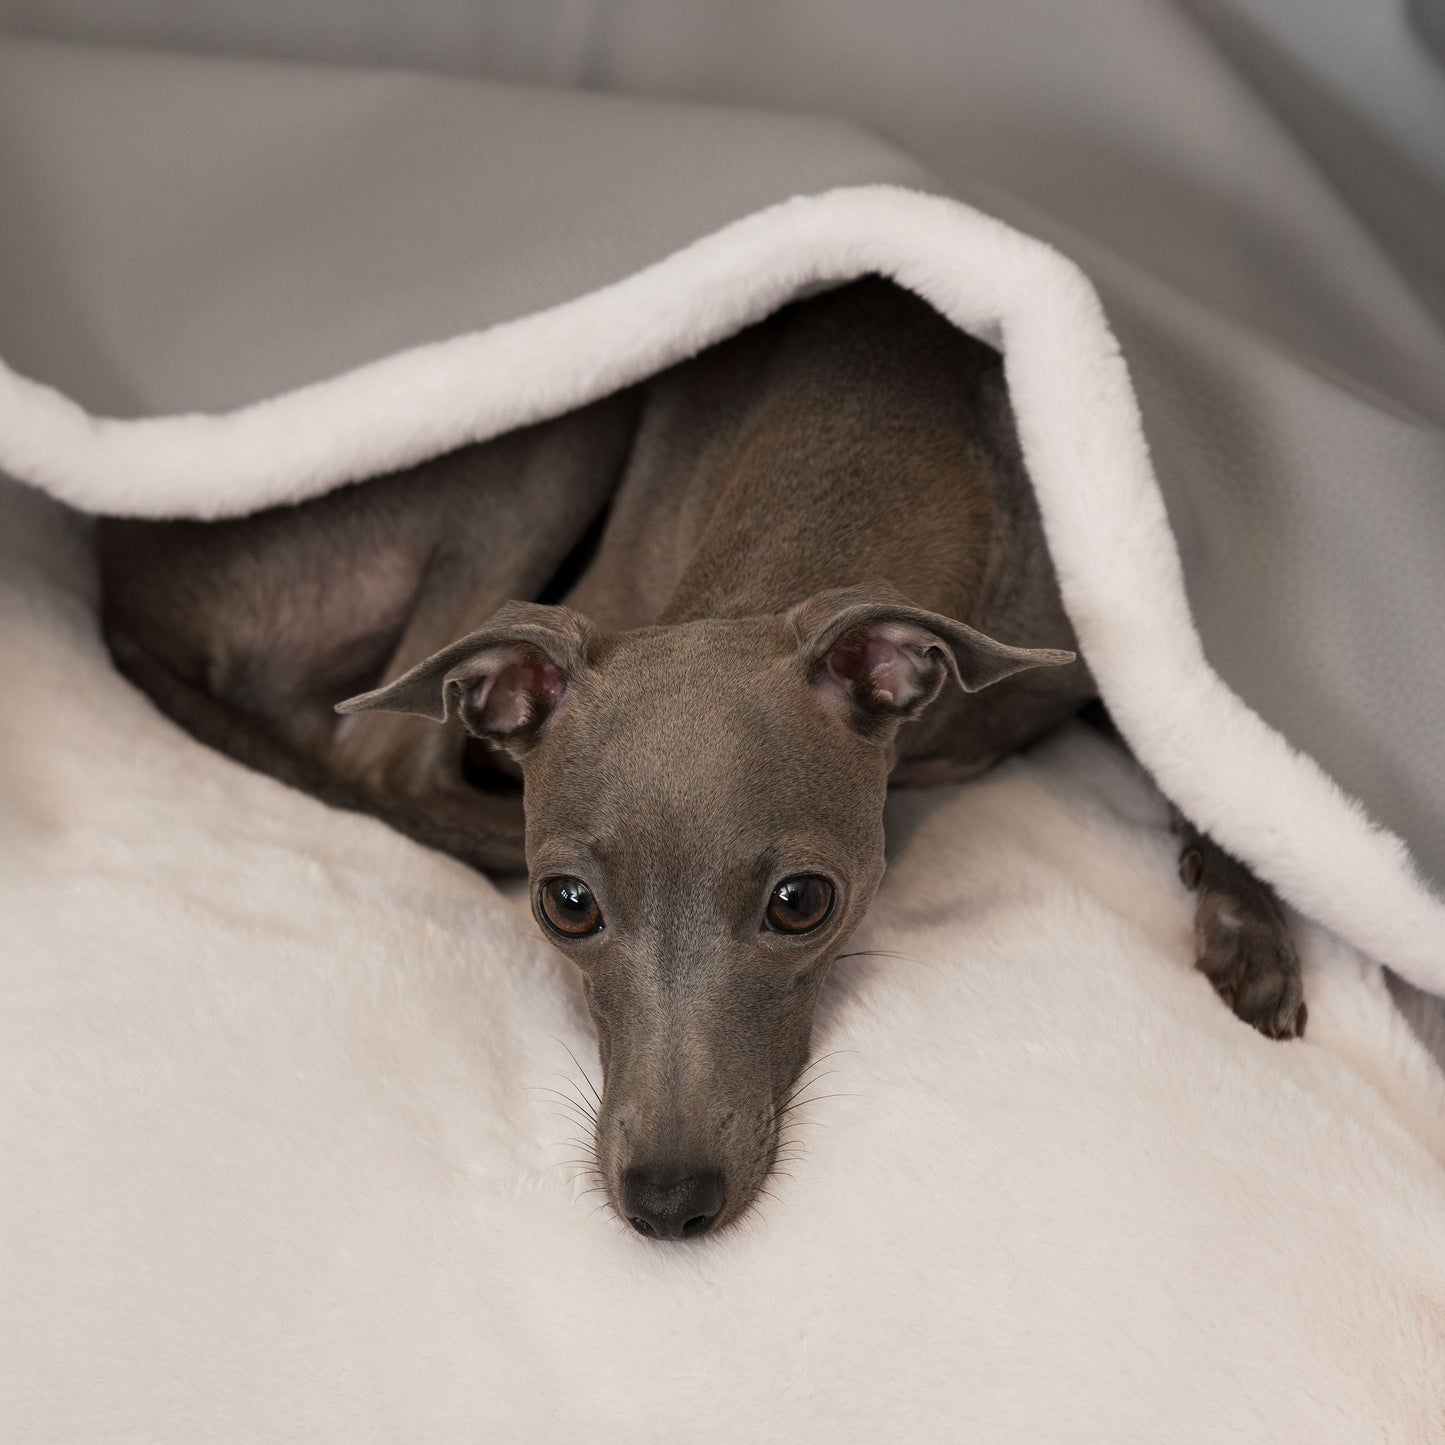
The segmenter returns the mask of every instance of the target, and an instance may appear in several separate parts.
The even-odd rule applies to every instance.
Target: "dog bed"
[[[1236,364],[1223,391],[1196,364],[1219,330],[1159,304],[1119,303],[1170,486],[1165,510],[1127,370],[1093,289],[1057,252],[950,198],[903,154],[842,124],[411,77],[10,44],[0,54],[6,227],[0,228],[0,464],[19,481],[3,493],[5,958],[0,1429],[12,1439],[1422,1439],[1445,1431],[1445,1084],[1386,990],[1381,967],[1445,992],[1445,908],[1410,856],[1440,876],[1429,683],[1440,666],[1419,623],[1440,592],[1397,606],[1431,501],[1380,517],[1346,487],[1353,446],[1389,462],[1403,500],[1445,453],[1437,434],[1308,375]],[[199,747],[113,674],[96,632],[93,573],[80,511],[214,517],[304,498],[579,405],[723,338],[801,293],[878,270],[1003,350],[1020,432],[1069,610],[1114,717],[1162,788],[1298,908],[1311,1020],[1306,1043],[1271,1045],[1235,1021],[1191,968],[1190,922],[1159,795],[1126,758],[1075,728],[968,787],[894,799],[889,880],[818,1016],[822,1081],[771,1197],[737,1230],[692,1248],[661,1249],[630,1235],[586,1194],[564,1096],[596,1061],[575,981],[512,896],[364,818],[334,812]],[[1291,532],[1277,493],[1233,489],[1238,390],[1289,438],[1302,411],[1331,411],[1343,436],[1321,482],[1318,545],[1270,553],[1303,595],[1284,598],[1259,549]],[[1339,528],[1364,525],[1383,553],[1338,572]],[[1379,694],[1375,644],[1420,666]],[[1252,708],[1223,680],[1232,662],[1253,680]],[[1370,620],[1334,621],[1374,591]]]

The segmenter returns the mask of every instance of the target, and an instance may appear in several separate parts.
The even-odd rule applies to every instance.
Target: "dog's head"
[[[823,593],[780,615],[688,622],[605,635],[569,609],[517,603],[386,687],[339,705],[342,712],[385,709],[460,720],[469,731],[513,756],[523,771],[528,865],[533,912],[545,936],[578,966],[598,1033],[604,1080],[595,1141],[599,1169],[611,1204],[640,1232],[659,1237],[690,1237],[733,1220],[748,1207],[772,1165],[783,1107],[807,1059],[814,1006],[829,966],[863,916],[884,873],[883,805],[897,728],[923,711],[949,680],[975,691],[1023,669],[1072,661],[1072,653],[1014,648],[886,594]]]

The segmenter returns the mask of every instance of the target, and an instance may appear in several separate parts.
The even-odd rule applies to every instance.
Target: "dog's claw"
[[[1179,859],[1179,875],[1186,888],[1192,890],[1197,887],[1203,870],[1203,851],[1195,846],[1184,850]]]
[[[1197,965],[1236,1015],[1269,1038],[1284,1040],[1302,1036],[1307,1018],[1299,957],[1279,908],[1232,893],[1205,889],[1200,895],[1196,920]]]

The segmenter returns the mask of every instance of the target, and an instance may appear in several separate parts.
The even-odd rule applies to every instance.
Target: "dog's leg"
[[[540,598],[566,590],[596,544],[608,500],[625,465],[638,410],[638,394],[623,393],[537,431],[537,440],[491,487],[485,517],[462,526],[455,517],[435,537],[406,621],[386,662],[372,681],[401,675],[434,653],[441,641],[473,631],[511,597]],[[423,811],[441,825],[515,835],[520,868],[523,827],[520,771],[505,755],[470,736],[456,718],[442,726],[401,715],[378,713],[332,720],[326,759],[330,767],[381,797]]]
[[[1237,1016],[1270,1038],[1285,1039],[1302,1036],[1308,1013],[1303,998],[1300,961],[1279,901],[1273,890],[1173,809],[1173,815],[1174,827],[1181,839],[1180,876],[1187,887],[1198,894],[1195,918],[1197,965]]]
[[[102,520],[97,532],[106,638],[122,672],[184,728],[223,753],[339,807],[373,813],[415,839],[487,870],[516,872],[525,865],[523,814],[513,779],[489,777],[473,789],[464,774],[466,739],[459,726],[443,729],[411,719],[373,720],[363,729],[333,713],[335,702],[426,656],[446,637],[472,629],[510,595],[533,596],[549,583],[605,505],[628,452],[637,409],[636,393],[621,393],[568,416],[307,502],[220,522]]]
[[[477,869],[516,873],[525,867],[521,819],[499,814],[484,828],[476,817],[461,826],[404,800],[379,795],[346,778],[276,734],[265,718],[245,714],[202,690],[124,636],[110,637],[111,650],[120,671],[146,694],[174,721],[202,742],[246,765],[341,809],[371,813],[426,846],[448,853]]]

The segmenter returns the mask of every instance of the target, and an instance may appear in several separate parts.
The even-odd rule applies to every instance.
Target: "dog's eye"
[[[766,911],[766,924],[774,931],[791,934],[808,932],[820,926],[831,913],[834,900],[834,888],[827,879],[816,875],[801,875],[783,881],[773,889]]]
[[[555,877],[544,882],[539,891],[539,911],[549,927],[561,935],[572,938],[579,938],[599,931],[604,926],[600,910],[590,888],[579,879],[570,877]]]

